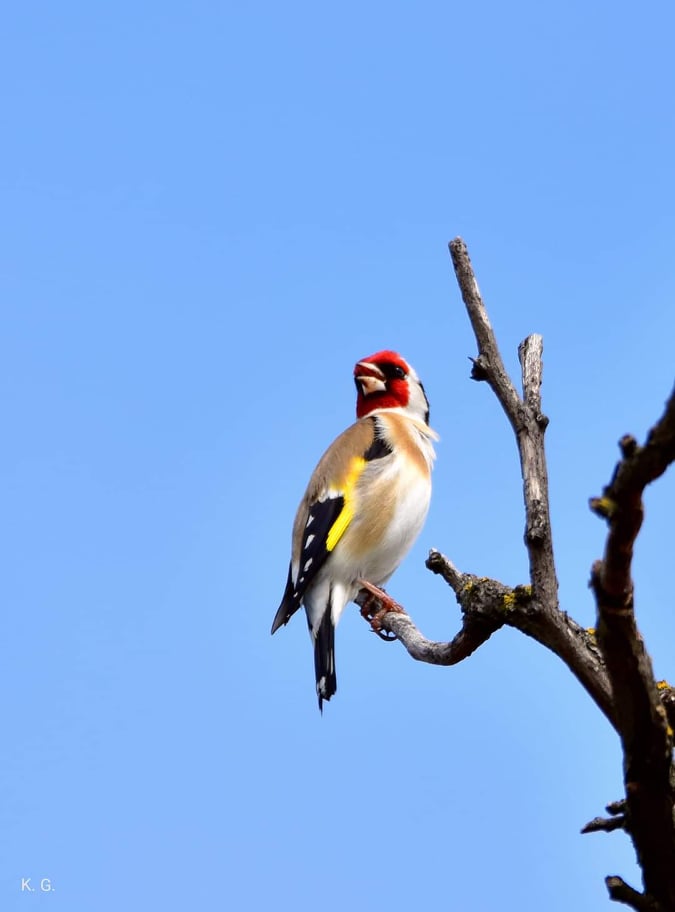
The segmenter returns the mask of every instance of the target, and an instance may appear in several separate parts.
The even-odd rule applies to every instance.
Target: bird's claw
[[[386,642],[393,642],[398,639],[397,634],[382,630],[382,621],[387,613],[406,613],[404,609],[383,590],[364,580],[359,580],[360,586],[368,593],[368,597],[360,609],[361,616],[369,623],[373,632]],[[374,611],[376,605],[380,606]]]
[[[398,640],[398,636],[394,633],[380,630],[372,627],[374,633],[382,640],[386,642],[393,642]]]

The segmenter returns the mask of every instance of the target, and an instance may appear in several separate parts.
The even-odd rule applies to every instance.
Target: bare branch
[[[431,551],[426,566],[443,576],[453,589],[462,608],[463,616],[462,628],[450,642],[435,642],[424,637],[407,614],[388,612],[379,621],[379,626],[397,637],[415,660],[437,665],[454,665],[468,657],[504,624],[503,605],[511,590],[493,580],[479,580],[474,576],[459,572],[450,561],[438,552]],[[354,601],[362,607],[370,602],[379,602],[371,593],[362,590]]]
[[[619,800],[611,802],[605,808],[608,813],[612,815],[624,814],[627,808],[627,804],[625,799],[619,799]]]
[[[617,724],[624,752],[624,777],[631,834],[642,870],[646,892],[668,909],[675,908],[675,772],[672,766],[673,732],[669,724],[666,706],[655,681],[651,662],[635,622],[631,570],[633,547],[643,519],[642,494],[646,485],[660,476],[675,459],[675,389],[662,417],[650,432],[645,446],[640,448],[632,437],[624,437],[621,442],[622,457],[601,497],[591,500],[591,507],[608,520],[609,528],[603,560],[594,563],[591,581],[598,610],[597,637],[611,684]]]
[[[509,588],[496,581],[462,574],[439,552],[432,551],[427,562],[428,568],[444,577],[454,591],[463,613],[462,629],[450,643],[435,643],[424,638],[409,618],[389,613],[378,615],[378,626],[399,638],[415,659],[440,664],[453,664],[468,656],[504,624],[515,627],[549,648],[567,664],[610,721],[614,724],[611,690],[595,640],[558,607],[557,584],[550,523],[548,481],[543,436],[549,420],[541,412],[542,355],[543,345],[540,335],[530,335],[519,347],[523,388],[522,400],[504,366],[464,241],[457,238],[448,244],[457,279],[478,346],[478,357],[474,362],[473,378],[486,380],[500,402],[515,432],[520,458],[526,518],[525,541],[529,555],[531,587]]]
[[[606,878],[610,897],[641,912],[673,912],[675,908],[675,767],[671,765],[675,719],[675,690],[665,682],[655,683],[650,660],[635,625],[631,571],[633,547],[643,519],[642,493],[675,459],[675,389],[662,416],[642,448],[629,435],[621,440],[622,458],[602,496],[591,500],[591,507],[610,522],[604,558],[594,564],[591,583],[598,606],[597,637],[560,610],[551,530],[547,468],[544,441],[548,419],[542,412],[543,341],[540,335],[529,335],[518,348],[522,379],[522,398],[505,369],[464,241],[456,237],[449,246],[456,276],[478,346],[471,377],[486,382],[495,394],[514,431],[519,451],[526,521],[524,538],[529,560],[530,585],[511,588],[495,580],[462,573],[441,552],[431,551],[426,566],[448,582],[462,611],[462,627],[450,642],[432,642],[422,635],[410,617],[384,593],[375,598],[376,618],[369,607],[361,612],[375,628],[395,635],[415,660],[442,665],[455,664],[470,655],[503,625],[511,626],[533,638],[560,657],[584,687],[620,735],[623,744],[626,799],[607,806],[611,818],[596,817],[581,832],[627,830],[633,840],[643,873],[645,893],[639,893],[618,877]],[[362,606],[374,596],[362,590],[356,600]]]
[[[524,489],[524,497],[526,513],[526,527],[525,540],[529,556],[531,581],[538,598],[548,611],[558,610],[557,584],[549,508],[548,474],[544,444],[544,434],[549,420],[541,413],[541,396],[543,340],[540,335],[530,335],[518,346],[522,372],[523,390],[526,405],[525,420],[517,435]]]
[[[380,618],[381,628],[397,636],[414,659],[434,664],[445,665],[455,664],[469,656],[498,629],[505,625],[513,627],[533,638],[552,651],[565,662],[610,721],[614,725],[611,691],[594,636],[564,613],[544,611],[536,602],[529,586],[508,587],[493,579],[460,572],[446,556],[432,549],[426,563],[428,569],[444,578],[453,590],[462,611],[462,629],[449,643],[426,640],[409,616],[391,612]],[[363,592],[355,600],[363,606],[371,595]]]
[[[548,422],[541,413],[541,388],[543,373],[543,338],[537,334],[532,334],[522,341],[518,350],[522,373],[523,394],[525,402],[537,419],[539,423]]]
[[[478,357],[474,362],[473,379],[485,380],[494,391],[513,427],[517,431],[521,421],[522,402],[504,366],[471,263],[467,247],[464,241],[459,237],[448,243],[456,276],[478,345]]]
[[[605,880],[609,895],[612,900],[628,905],[637,912],[662,912],[662,907],[650,897],[637,891],[629,885],[618,876],[608,876]]]
[[[524,393],[524,401],[518,394],[504,366],[493,331],[478,286],[466,245],[461,238],[456,238],[448,244],[456,276],[478,345],[479,354],[472,376],[476,377],[476,367],[479,367],[479,379],[486,380],[500,402],[516,435],[523,479],[526,520],[525,540],[529,556],[531,581],[537,601],[546,610],[558,610],[557,583],[553,551],[549,510],[548,480],[544,448],[544,434],[548,421],[541,413],[542,350],[543,346],[541,336],[531,335],[519,347]]]
[[[650,432],[645,447],[639,447],[633,437],[626,435],[620,442],[623,457],[617,465],[610,484],[604,488],[602,498],[593,498],[590,502],[591,508],[608,520],[610,528],[602,567],[602,586],[609,597],[626,600],[632,589],[630,577],[634,543],[640,530],[643,518],[642,494],[646,486],[661,476],[675,459],[675,388],[667,403],[665,413]]]
[[[435,549],[431,549],[426,562],[426,567],[434,573],[441,576],[453,590],[458,599],[462,593],[472,581],[476,579],[473,575],[460,572],[455,566],[450,559]]]
[[[608,818],[597,817],[592,820],[583,827],[580,832],[584,834],[601,831],[610,832],[619,829],[624,829],[626,825],[626,820],[623,814]]]
[[[663,704],[670,727],[675,731],[675,689],[666,680],[658,681],[656,686]]]
[[[389,612],[383,617],[382,628],[396,635],[413,659],[430,664],[447,666],[456,664],[465,659],[484,643],[499,626],[486,620],[482,621],[477,618],[467,618],[460,632],[449,642],[435,642],[424,637],[407,614]],[[362,605],[365,600],[360,593],[356,599],[357,604]]]

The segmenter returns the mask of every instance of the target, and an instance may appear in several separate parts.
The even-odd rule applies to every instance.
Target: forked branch
[[[598,608],[597,634],[583,628],[560,610],[551,530],[544,436],[548,421],[541,406],[542,337],[529,335],[518,348],[522,377],[522,397],[506,371],[464,242],[458,237],[449,245],[456,276],[479,349],[471,372],[472,379],[486,382],[496,395],[514,431],[519,452],[525,511],[525,543],[529,558],[530,584],[511,588],[495,580],[461,572],[442,554],[431,550],[426,567],[446,580],[462,609],[462,627],[450,642],[432,642],[423,636],[409,616],[384,608],[378,612],[378,628],[396,635],[414,659],[432,664],[453,665],[468,657],[502,626],[509,625],[536,639],[562,659],[619,733],[624,751],[625,799],[608,806],[611,818],[597,818],[586,825],[583,832],[626,830],[633,840],[643,873],[645,893],[640,893],[616,876],[606,878],[610,898],[644,912],[675,912],[675,769],[672,764],[673,732],[675,725],[675,690],[665,682],[655,683],[650,660],[635,623],[631,571],[633,547],[643,519],[642,496],[645,486],[660,476],[675,459],[675,389],[668,402],[664,415],[652,429],[643,448],[629,435],[621,440],[622,458],[601,497],[591,500],[591,507],[608,521],[609,531],[603,560],[594,564],[591,582]],[[356,601],[363,606],[373,596],[362,590]]]
[[[549,509],[549,495],[544,440],[548,420],[541,412],[542,336],[530,335],[519,347],[523,393],[521,397],[506,371],[464,242],[457,237],[449,246],[457,279],[478,347],[478,355],[473,361],[472,378],[488,383],[498,399],[514,431],[519,452],[525,511],[525,544],[528,552],[530,572],[529,585],[512,588],[493,580],[461,573],[440,553],[432,551],[427,562],[429,569],[443,576],[455,593],[463,614],[462,630],[448,643],[435,643],[424,638],[409,618],[389,612],[381,622],[383,628],[396,635],[414,658],[436,664],[454,664],[469,655],[503,625],[513,626],[545,645],[565,662],[610,721],[614,724],[610,687],[596,643],[591,635],[559,609]]]

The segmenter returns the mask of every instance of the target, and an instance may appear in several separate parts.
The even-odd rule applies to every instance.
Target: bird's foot
[[[406,614],[405,609],[395,601],[382,589],[361,578],[358,582],[362,589],[368,593],[368,597],[360,609],[361,616],[370,624],[372,630],[382,639],[388,642],[392,642],[398,639],[396,635],[382,630],[382,621],[386,614],[392,612]]]

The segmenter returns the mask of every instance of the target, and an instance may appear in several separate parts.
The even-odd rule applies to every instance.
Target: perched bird
[[[379,587],[386,582],[404,558],[420,532],[428,511],[431,489],[431,466],[435,456],[432,441],[438,437],[429,426],[429,406],[425,391],[414,369],[397,353],[385,350],[359,361],[353,370],[357,393],[357,421],[334,440],[317,465],[295,517],[292,538],[292,552],[286,588],[271,628],[274,634],[304,604],[314,649],[316,684],[319,708],[336,693],[334,646],[335,628],[347,603],[355,598],[364,580]]]

